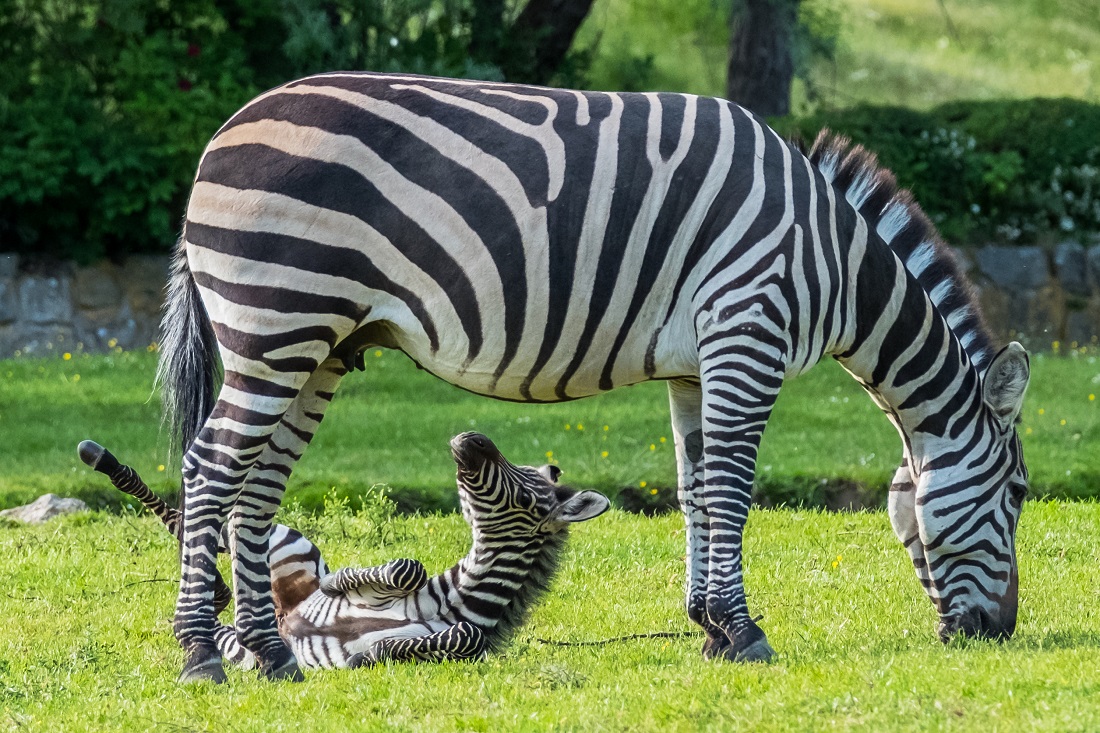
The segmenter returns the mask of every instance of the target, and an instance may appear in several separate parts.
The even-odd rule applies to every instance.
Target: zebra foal
[[[305,667],[355,667],[387,661],[431,661],[474,659],[504,646],[548,587],[557,570],[570,525],[599,516],[610,506],[605,496],[593,491],[576,491],[556,483],[561,471],[555,466],[523,467],[512,465],[486,436],[470,432],[453,437],[450,446],[457,468],[457,485],[463,516],[471,528],[473,540],[469,553],[455,566],[430,579],[419,560],[403,559],[368,568],[346,568],[330,574],[317,548],[296,531],[280,524],[273,530],[269,554],[273,590],[280,635]],[[139,499],[176,535],[180,514],[153,494],[135,473],[99,445],[86,441],[78,449],[83,461],[108,477],[117,488]],[[218,626],[214,635],[223,657],[247,669],[256,666],[255,656],[239,642],[233,626]]]
[[[1015,629],[1018,581],[1014,541],[1028,476],[1015,426],[1030,375],[1027,355],[1018,343],[995,351],[966,283],[922,211],[864,151],[824,135],[807,154],[784,141],[752,114],[724,100],[685,95],[583,92],[395,74],[331,73],[302,79],[267,92],[236,113],[210,141],[200,161],[170,281],[158,375],[183,452],[182,575],[174,630],[187,655],[181,680],[219,679],[214,558],[224,525],[234,568],[238,635],[268,677],[296,677],[297,661],[277,633],[266,555],[272,520],[291,470],[310,442],[339,383],[369,346],[401,350],[427,372],[482,396],[532,403],[575,399],[646,380],[668,381],[687,543],[686,611],[706,632],[704,656],[744,661],[770,659],[774,652],[749,610],[743,579],[742,544],[759,441],[783,382],[831,355],[864,387],[900,433],[903,456],[890,505],[892,522],[940,619],[940,635],[1008,636]],[[215,395],[218,357],[226,378]]]

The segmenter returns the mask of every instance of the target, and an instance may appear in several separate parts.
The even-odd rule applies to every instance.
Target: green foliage
[[[165,251],[177,235],[188,189],[204,144],[233,112],[261,90],[309,73],[339,69],[398,71],[487,79],[503,79],[499,63],[471,60],[469,50],[473,0],[255,0],[11,0],[0,5],[0,177],[0,250],[89,261],[140,251]],[[562,80],[581,86],[589,58],[580,52],[567,58]],[[520,53],[525,49],[505,45],[504,53]]]
[[[229,670],[229,685],[180,687],[173,680],[184,658],[170,627],[178,580],[177,542],[153,519],[93,514],[60,519],[40,527],[0,527],[0,616],[0,693],[6,727],[23,731],[468,731],[818,731],[963,731],[1097,730],[1099,726],[1100,616],[1095,609],[1100,507],[1093,503],[1028,502],[1018,532],[1021,602],[1018,629],[1012,641],[940,644],[934,634],[936,618],[884,513],[832,514],[809,511],[751,511],[745,535],[746,579],[750,605],[779,655],[775,663],[734,666],[700,659],[701,637],[639,639],[596,646],[558,647],[537,640],[584,642],[637,633],[693,631],[683,609],[683,520],[673,515],[649,519],[613,511],[573,529],[555,584],[508,649],[481,662],[385,666],[355,670],[307,671],[305,683],[263,683],[254,671]],[[332,567],[376,565],[399,557],[419,558],[432,574],[449,567],[469,550],[470,532],[460,516],[396,517],[386,541],[359,541],[353,519],[311,535]]]
[[[842,133],[876,153],[904,187],[911,189],[916,199],[950,242],[982,244],[993,240],[1030,243],[1059,236],[1082,236],[1100,232],[1100,185],[1097,163],[1100,158],[1100,105],[1069,99],[1031,99],[947,103],[926,112],[896,107],[860,106],[845,110],[820,112],[800,119],[779,121],[775,124],[783,132],[812,140],[823,126]]]

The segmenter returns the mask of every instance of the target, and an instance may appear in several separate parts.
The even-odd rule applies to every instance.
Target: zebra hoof
[[[737,663],[760,662],[766,663],[773,660],[775,656],[775,652],[766,639],[758,639],[742,649],[735,651],[733,645],[726,648],[723,653],[723,658]]]
[[[702,655],[705,660],[710,660],[722,657],[725,651],[730,645],[729,639],[723,634],[715,636],[708,633],[702,649]]]
[[[273,669],[262,669],[261,673],[264,678],[273,681],[280,681],[301,682],[305,679],[295,659],[292,657],[281,665]]]
[[[224,684],[227,680],[220,656],[214,656],[187,663],[176,681],[180,684],[190,684],[203,683]]]

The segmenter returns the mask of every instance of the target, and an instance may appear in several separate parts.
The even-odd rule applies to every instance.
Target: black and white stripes
[[[683,503],[688,526],[688,612],[709,633],[705,653],[738,660],[768,658],[772,651],[744,601],[741,544],[759,440],[782,381],[832,354],[868,389],[902,434],[919,547],[909,545],[948,632],[1010,634],[1015,619],[1015,525],[1026,474],[1013,424],[1028,378],[1027,359],[1017,344],[995,356],[959,274],[950,267],[927,220],[863,152],[825,138],[807,158],[746,111],[720,100],[673,94],[607,94],[386,74],[336,73],[304,79],[270,91],[242,109],[215,135],[202,159],[191,196],[166,317],[162,376],[186,453],[183,576],[175,630],[189,657],[183,679],[219,678],[212,611],[212,556],[225,521],[237,579],[238,634],[269,676],[295,676],[294,660],[276,636],[262,548],[287,477],[314,432],[340,380],[368,345],[400,349],[426,370],[460,387],[495,398],[531,402],[567,400],[646,380],[669,379]],[[216,399],[204,392],[212,374],[211,335],[216,338],[226,381]]]

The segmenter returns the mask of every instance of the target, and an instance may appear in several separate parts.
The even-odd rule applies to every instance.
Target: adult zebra
[[[270,91],[247,105],[217,133],[201,158],[169,289],[159,378],[185,453],[182,570],[175,631],[188,656],[181,680],[222,679],[212,601],[218,531],[229,520],[239,635],[269,677],[298,677],[296,662],[277,634],[264,550],[285,482],[316,429],[339,382],[368,345],[399,349],[432,374],[480,395],[527,402],[567,401],[647,379],[668,380],[688,549],[687,610],[708,633],[703,654],[737,660],[768,659],[774,654],[748,610],[742,579],[742,540],[759,441],[782,381],[832,354],[864,385],[902,434],[913,502],[893,502],[896,516],[917,526],[918,546],[909,548],[941,617],[941,634],[1010,635],[1017,602],[1014,536],[1027,475],[1014,425],[1029,377],[1026,353],[1014,343],[977,367],[964,347],[982,333],[960,277],[948,263],[926,218],[865,155],[826,139],[806,159],[748,112],[724,101],[686,95],[592,93],[400,75],[333,73],[304,79]],[[214,402],[216,349],[226,376]]]

